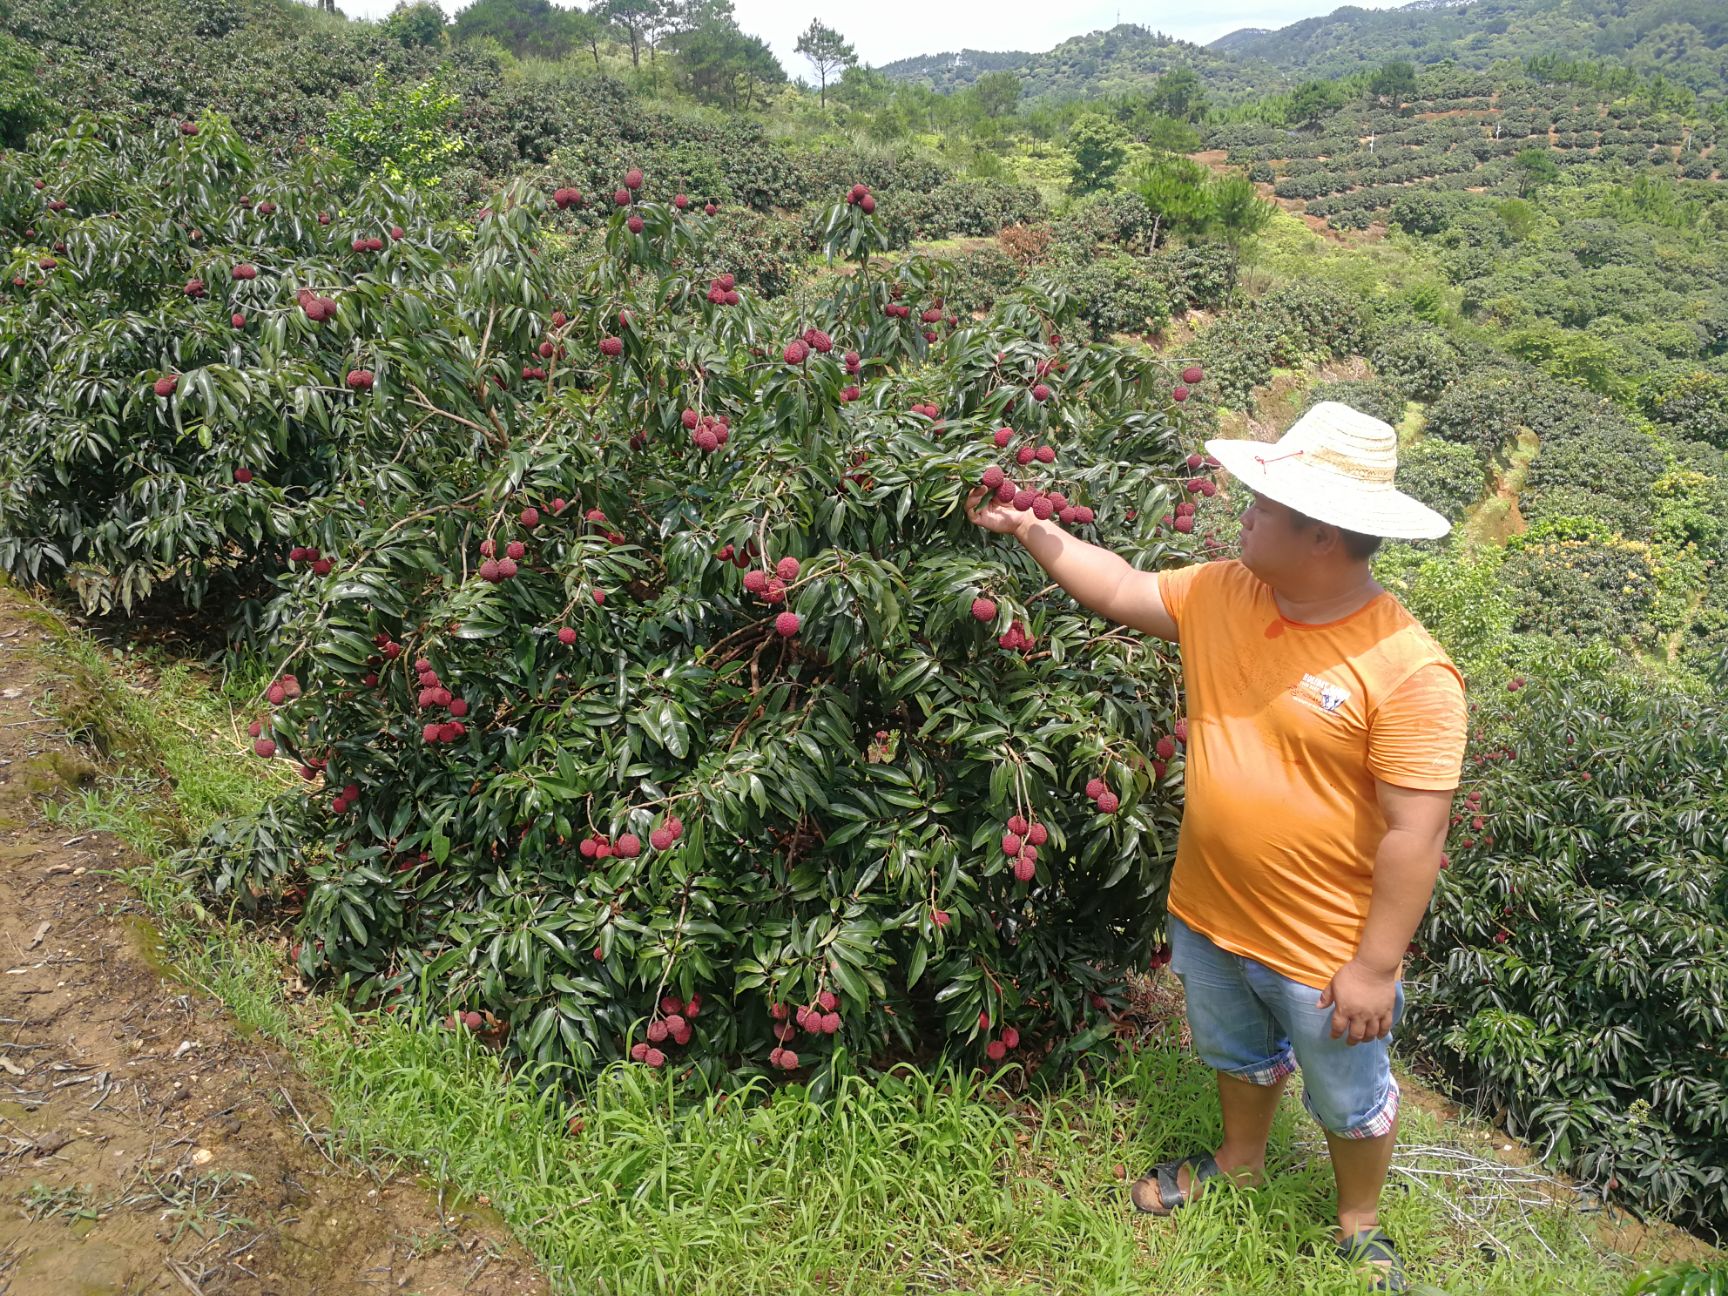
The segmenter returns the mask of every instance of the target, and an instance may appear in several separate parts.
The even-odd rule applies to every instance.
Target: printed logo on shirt
[[[1305,674],[1293,691],[1297,699],[1307,705],[1318,708],[1329,714],[1335,713],[1350,699],[1349,691],[1311,674]]]

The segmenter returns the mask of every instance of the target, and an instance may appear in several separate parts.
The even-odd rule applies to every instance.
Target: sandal
[[[1389,1262],[1389,1267],[1379,1269],[1378,1278],[1366,1289],[1372,1292],[1402,1293],[1407,1291],[1402,1262],[1389,1236],[1378,1227],[1359,1230],[1346,1241],[1335,1246],[1336,1255],[1355,1266],[1365,1262]]]
[[[1192,1191],[1196,1186],[1223,1173],[1212,1154],[1195,1154],[1158,1164],[1141,1177],[1138,1183],[1155,1180],[1162,1209],[1142,1207],[1130,1188],[1129,1199],[1138,1211],[1159,1216],[1167,1216],[1191,1202]],[[1191,1173],[1190,1191],[1186,1193],[1179,1187],[1178,1172],[1182,1165],[1189,1165]]]

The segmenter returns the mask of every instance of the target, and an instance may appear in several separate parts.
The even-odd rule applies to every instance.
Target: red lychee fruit
[[[577,636],[576,632],[572,627],[566,626],[560,628],[557,633],[558,641],[565,646],[569,646],[575,643]]]
[[[626,221],[626,228],[633,234],[641,234],[645,228],[645,221],[640,215],[632,214]]]
[[[1021,856],[1014,861],[1013,868],[1013,873],[1017,881],[1024,883],[1029,883],[1034,879],[1036,871],[1034,860]]]
[[[783,351],[783,358],[787,364],[801,364],[806,360],[808,353],[808,346],[802,340],[795,340],[787,343]]]
[[[635,834],[625,833],[618,838],[614,846],[614,854],[624,858],[637,858],[641,852],[641,841]]]
[[[632,1046],[631,1053],[632,1060],[639,1062],[645,1062],[649,1051],[650,1045],[646,1042],[638,1042]]]
[[[997,615],[998,607],[997,602],[985,597],[977,597],[971,605],[971,615],[980,622],[992,622]]]
[[[1046,385],[1041,383],[1035,385],[1031,390],[1031,395],[1034,400],[1041,403],[1047,401],[1051,395],[1051,389]]]
[[[253,743],[253,749],[258,756],[266,758],[273,757],[277,749],[276,744],[271,739],[260,737]]]
[[[1185,368],[1180,375],[1183,383],[1193,385],[1203,381],[1205,375],[1203,368],[1199,365],[1192,365]]]
[[[354,391],[369,391],[373,389],[375,382],[375,376],[372,371],[365,369],[353,369],[346,376],[347,385]]]
[[[798,558],[788,556],[780,559],[776,566],[776,573],[781,580],[787,582],[794,581],[799,574],[801,566]]]
[[[178,381],[178,374],[168,374],[156,380],[153,388],[156,396],[161,397],[167,397],[173,395],[177,389]]]
[[[1178,385],[1172,389],[1171,395],[1173,400],[1179,403],[1184,402],[1188,399],[1190,393],[1188,388],[1183,385]]]
[[[836,1013],[831,1012],[820,1015],[819,1026],[822,1033],[828,1035],[835,1035],[841,1027],[841,1017]]]
[[[840,398],[843,403],[850,403],[859,399],[861,395],[861,389],[856,385],[848,385],[840,390]]]
[[[999,448],[1006,447],[1014,435],[1013,430],[1007,427],[1000,427],[993,434],[994,444]]]
[[[1192,515],[1184,515],[1175,518],[1172,524],[1175,531],[1185,534],[1193,533],[1195,519]]]
[[[1032,511],[1035,517],[1041,520],[1049,518],[1056,510],[1054,505],[1048,496],[1040,494],[1035,497],[1032,506]]]
[[[599,345],[599,349],[602,355],[613,358],[622,354],[623,348],[623,343],[621,338],[614,336],[609,336],[602,339]]]
[[[1119,800],[1113,792],[1105,791],[1096,800],[1097,809],[1103,814],[1114,814],[1119,807]]]
[[[393,240],[400,241],[405,237],[405,231],[400,225],[392,225],[390,232],[390,236]]]
[[[249,484],[253,479],[253,474],[249,469],[242,467],[234,470],[233,477],[236,482],[242,484]]]
[[[231,315],[231,326],[236,329],[245,329],[247,322],[247,318],[244,313],[236,312]]]
[[[1012,832],[1006,832],[1001,839],[1001,849],[1004,854],[1010,856],[1017,856],[1022,849],[1023,843],[1021,837]]]
[[[1029,828],[1026,839],[1035,847],[1044,845],[1048,839],[1048,831],[1044,824],[1038,823],[1032,823]]]
[[[1085,788],[1085,795],[1094,801],[1108,790],[1107,784],[1101,779],[1095,778],[1088,782]]]
[[[673,199],[673,204],[677,210],[685,210],[689,205],[689,197],[685,194],[681,192],[675,195]]]
[[[1176,745],[1172,737],[1166,736],[1158,739],[1155,745],[1155,751],[1160,759],[1167,761],[1175,757]]]
[[[1015,492],[1011,502],[1013,507],[1017,510],[1023,511],[1030,508],[1037,497],[1037,493],[1029,489],[1021,488]]]
[[[1019,465],[1024,466],[1033,462],[1036,456],[1036,448],[1031,446],[1022,446],[1017,450],[1015,458]]]
[[[626,188],[633,191],[641,189],[644,179],[644,173],[639,168],[632,168],[627,173],[624,179],[624,184]]]
[[[874,197],[867,193],[859,200],[858,205],[861,211],[867,215],[872,214],[876,208],[876,203]]]
[[[758,569],[754,569],[745,573],[743,580],[743,586],[749,593],[760,594],[766,590],[770,578],[767,573]]]
[[[1027,820],[1019,814],[1014,814],[1007,822],[1007,831],[1023,836],[1027,834],[1029,826]]]
[[[600,589],[596,589],[592,591],[593,602],[597,605],[604,605],[606,598],[605,590]]]
[[[662,1068],[665,1064],[666,1059],[664,1054],[660,1049],[651,1047],[648,1051],[645,1060],[648,1066],[655,1069]]]
[[[498,560],[497,566],[497,576],[499,580],[505,580],[513,578],[518,573],[518,566],[515,560],[508,557]]]
[[[800,628],[801,620],[798,614],[789,611],[780,613],[775,619],[775,629],[782,637],[790,637],[796,635]]]
[[[490,583],[495,583],[499,578],[499,565],[497,561],[488,559],[481,563],[478,569],[478,574],[481,579]]]
[[[1037,448],[1036,453],[1036,458],[1040,463],[1047,464],[1053,463],[1056,456],[1056,453],[1053,447],[1045,445]]]
[[[992,1061],[1001,1061],[1005,1056],[1007,1050],[1005,1044],[999,1040],[989,1041],[986,1047],[986,1055]]]
[[[981,483],[990,490],[995,490],[1001,486],[1005,480],[1005,474],[999,466],[992,465],[984,473],[981,478]]]
[[[951,919],[950,915],[944,910],[937,909],[932,911],[931,918],[934,925],[939,928],[946,928],[950,925]]]
[[[718,208],[714,202],[709,202],[704,205],[704,213],[709,216],[713,216],[717,212]]]
[[[540,514],[537,508],[529,507],[522,510],[520,518],[523,525],[530,528],[536,527],[540,520]]]
[[[506,546],[506,555],[513,560],[521,560],[525,554],[525,545],[520,541],[512,540]]]

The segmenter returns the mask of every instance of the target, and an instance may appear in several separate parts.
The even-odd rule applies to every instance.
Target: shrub
[[[1197,308],[1215,310],[1224,306],[1233,298],[1237,284],[1239,263],[1236,249],[1225,243],[1194,243],[1174,249],[1165,248],[1156,256],[1156,264],[1169,286],[1173,309]]]
[[[1657,566],[1650,545],[1602,533],[1589,519],[1552,519],[1511,540],[1503,569],[1504,584],[1516,614],[1515,631],[1554,635],[1582,642],[1602,638],[1617,647],[1636,649],[1653,645],[1656,638]]]
[[[286,508],[286,526],[337,559],[336,570],[285,573],[258,630],[295,685],[258,718],[262,737],[312,777],[250,818],[217,826],[191,857],[210,901],[293,918],[298,972],[371,1008],[428,996],[438,1009],[481,1013],[483,1038],[519,1061],[564,1064],[577,1076],[627,1056],[648,1030],[671,1031],[673,1058],[713,1081],[791,1066],[823,1093],[838,1071],[905,1054],[978,1056],[1009,1025],[1053,1064],[1114,1045],[1108,1006],[1122,968],[1148,958],[1156,930],[1144,900],[1164,886],[1179,813],[1156,743],[1171,730],[1172,657],[1097,639],[1097,620],[1057,597],[1030,556],[971,525],[960,503],[991,464],[1098,509],[1085,531],[1149,567],[1193,558],[1198,540],[1158,531],[1190,436],[1167,401],[1169,374],[1146,352],[1080,344],[1076,299],[1033,285],[959,331],[920,317],[936,305],[942,267],[914,257],[884,275],[876,219],[840,202],[824,218],[828,250],[855,265],[778,301],[715,305],[683,266],[701,260],[702,219],[648,201],[609,217],[597,256],[567,280],[520,277],[553,214],[518,186],[477,230],[474,279],[500,295],[467,304],[513,369],[530,354],[546,364],[520,407],[481,413],[402,457],[396,445],[360,447],[317,504]],[[461,365],[420,404],[380,371],[367,416],[392,431],[468,380]],[[772,1009],[818,1003],[837,1015],[784,1062]],[[1011,814],[1037,820],[1047,838],[1019,881],[1000,842]],[[988,434],[1005,424],[1060,455],[1048,469],[1020,464]],[[1082,790],[1103,778],[1122,808],[1105,815]],[[427,350],[472,362],[478,339]],[[394,363],[423,363],[418,340],[402,339]]]
[[[1728,1115],[1717,1101],[1728,1035],[1719,1006],[1728,992],[1728,959],[1718,935],[1728,920],[1728,810],[1719,773],[1728,757],[1728,726],[1719,707],[1589,658],[1579,662],[1554,655],[1519,693],[1495,692],[1476,715],[1465,789],[1472,797],[1453,819],[1451,868],[1442,873],[1410,967],[1416,1005],[1407,1030],[1417,1045],[1459,1078],[1461,1095],[1488,1110],[1505,1109],[1508,1130],[1545,1151],[1555,1164],[1635,1205],[1687,1223],[1721,1228],[1728,1219],[1728,1185],[1719,1171],[1728,1152]]]
[[[1456,524],[1480,501],[1488,483],[1479,456],[1472,448],[1426,437],[1400,453],[1396,474],[1397,488],[1424,503]]]
[[[949,259],[950,269],[945,278],[945,294],[949,308],[964,315],[977,311],[987,311],[1021,284],[1023,273],[1021,265],[996,247],[986,247],[958,254]]]
[[[1457,378],[1460,368],[1457,350],[1442,334],[1429,330],[1400,329],[1381,339],[1373,348],[1370,359],[1378,376],[1395,385],[1413,400],[1432,401]]]
[[[421,199],[374,181],[357,187],[338,166],[305,158],[286,171],[267,170],[219,118],[205,117],[195,137],[166,125],[147,138],[117,137],[86,117],[40,155],[13,153],[0,160],[0,224],[16,238],[33,226],[38,240],[4,271],[26,281],[0,298],[0,342],[13,404],[0,428],[0,562],[18,580],[69,583],[90,610],[129,609],[157,590],[196,607],[213,588],[255,592],[293,544],[293,512],[324,494],[352,461],[410,460],[487,417],[479,392],[486,381],[458,359],[475,351],[487,321],[475,301],[533,277],[526,251],[483,223],[471,260],[456,237],[434,230]],[[512,374],[529,345],[527,320],[494,325],[488,371]],[[344,374],[363,364],[403,397],[383,412],[344,386]],[[442,392],[442,425],[406,403],[411,387]],[[336,309],[322,324],[295,297],[310,285]],[[39,269],[40,254],[55,240],[68,249],[51,272]],[[361,231],[379,240],[378,251],[350,250]],[[260,267],[252,280],[231,278],[239,262]],[[321,207],[340,213],[327,227],[315,218]],[[177,385],[170,396],[155,393],[158,379]],[[393,224],[413,232],[399,242],[389,236]],[[37,175],[51,177],[52,189],[34,190]],[[516,382],[499,399],[513,405]]]
[[[1424,430],[1427,435],[1472,449],[1484,470],[1500,458],[1505,447],[1515,441],[1525,413],[1526,380],[1515,372],[1503,370],[1474,371],[1447,386],[1430,408]]]
[[[1121,253],[1099,256],[1083,264],[1065,266],[1058,271],[1058,280],[1079,305],[1081,315],[1096,334],[1161,332],[1171,319],[1169,290],[1148,261]]]
[[[1159,225],[1157,215],[1142,197],[1132,192],[1112,191],[1075,202],[1066,215],[1053,222],[1057,254],[1070,259],[1089,259],[1099,248],[1114,248],[1142,254],[1151,252]]]
[[[1308,393],[1306,409],[1323,401],[1338,401],[1395,426],[1401,422],[1406,402],[1403,393],[1382,379],[1372,378],[1356,380],[1340,380],[1317,383]]]

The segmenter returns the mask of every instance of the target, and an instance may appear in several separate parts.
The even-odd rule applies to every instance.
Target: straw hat
[[[1447,534],[1451,525],[1441,514],[1393,488],[1398,435],[1390,425],[1336,401],[1315,403],[1275,444],[1249,440],[1207,440],[1205,450],[1247,488],[1296,510],[1313,519],[1367,535],[1407,539],[1439,538]]]

